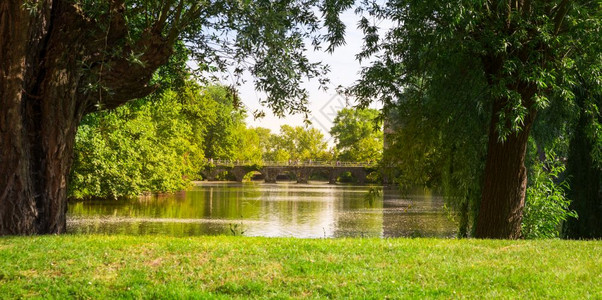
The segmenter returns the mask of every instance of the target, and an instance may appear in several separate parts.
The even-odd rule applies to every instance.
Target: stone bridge
[[[330,162],[315,162],[311,161],[305,162],[265,162],[259,163],[243,162],[221,161],[214,161],[210,160],[207,166],[200,173],[208,180],[216,180],[219,175],[227,172],[231,174],[238,182],[242,182],[245,176],[251,172],[257,172],[262,174],[266,183],[276,183],[278,175],[292,174],[296,179],[298,183],[307,183],[311,175],[318,174],[322,174],[328,177],[329,183],[333,184],[337,182],[337,178],[346,172],[350,172],[355,179],[357,183],[365,183],[367,175],[378,170],[376,164],[372,163]]]

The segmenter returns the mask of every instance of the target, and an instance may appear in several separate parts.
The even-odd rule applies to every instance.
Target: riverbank
[[[524,241],[453,240],[441,239],[310,239],[229,237],[225,236],[181,238],[150,236],[66,235],[62,236],[0,237],[0,298],[42,297],[63,298],[239,298],[257,297],[300,298],[330,297],[339,298],[429,297],[522,298],[602,298],[602,241],[564,241],[558,240]]]

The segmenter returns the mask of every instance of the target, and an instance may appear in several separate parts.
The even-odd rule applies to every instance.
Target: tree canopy
[[[272,134],[270,138],[270,147],[264,157],[267,161],[277,161],[284,162],[289,160],[296,161],[306,161],[310,160],[319,161],[326,161],[332,159],[332,154],[328,149],[328,145],[324,138],[324,136],[318,129],[312,128],[306,128],[302,126],[296,126],[282,125],[279,134]]]
[[[460,186],[460,198],[468,199],[475,193],[481,194],[474,200],[463,200],[458,203],[478,203],[478,216],[475,233],[476,237],[505,238],[519,238],[527,180],[525,164],[526,150],[530,133],[537,115],[548,108],[552,98],[562,99],[563,106],[574,105],[573,87],[579,76],[588,77],[587,81],[600,83],[601,51],[600,31],[602,7],[599,2],[558,0],[554,1],[423,1],[399,0],[380,5],[364,5],[361,10],[366,15],[359,24],[365,34],[364,49],[359,55],[360,59],[375,58],[371,65],[363,70],[361,80],[349,90],[365,105],[376,99],[384,101],[386,110],[395,106],[403,113],[403,124],[411,124],[405,131],[432,132],[426,135],[418,134],[418,146],[425,145],[419,157],[432,161],[439,155],[451,163],[435,165],[438,174],[447,174],[451,196]],[[394,25],[382,35],[371,19],[388,20]],[[471,162],[472,170],[457,165],[462,162]],[[432,152],[433,145],[441,145],[443,150]],[[452,156],[444,149],[450,149],[456,157]],[[485,165],[480,167],[481,158]],[[404,163],[413,161],[409,158]]]
[[[363,162],[371,161],[375,162],[380,161],[382,157],[383,137],[382,129],[376,124],[381,112],[375,109],[366,109],[344,108],[337,113],[333,122],[333,126],[330,131],[331,136],[335,139],[337,156],[337,159],[342,161]]]

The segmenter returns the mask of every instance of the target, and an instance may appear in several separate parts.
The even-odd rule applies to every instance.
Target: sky
[[[328,132],[338,111],[345,107],[354,105],[353,100],[337,94],[336,87],[340,86],[347,87],[351,85],[358,79],[362,65],[355,59],[355,55],[361,50],[363,34],[356,26],[360,18],[351,11],[347,11],[340,17],[346,25],[346,34],[345,38],[346,44],[336,48],[333,53],[319,52],[308,52],[308,58],[312,61],[320,61],[330,66],[331,71],[328,76],[330,80],[327,91],[320,90],[317,80],[306,82],[304,86],[309,91],[309,108],[312,113],[309,117],[313,127],[322,131],[329,143],[333,144],[332,138]],[[265,98],[263,94],[255,91],[251,74],[245,74],[246,83],[238,87],[239,94],[248,112],[260,110],[265,112],[265,117],[255,120],[251,113],[246,119],[248,126],[269,128],[275,133],[279,132],[280,126],[286,124],[293,126],[304,126],[302,115],[288,115],[283,118],[279,118],[273,115],[269,109],[260,105],[260,100]],[[378,103],[372,106],[377,107]]]

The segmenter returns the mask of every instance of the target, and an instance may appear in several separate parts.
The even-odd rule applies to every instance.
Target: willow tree
[[[204,73],[233,65],[236,73],[249,69],[257,77],[256,88],[267,93],[265,103],[279,113],[304,111],[308,95],[298,84],[306,77],[323,77],[325,67],[307,60],[304,54],[306,39],[312,39],[314,47],[326,42],[330,49],[342,42],[343,25],[338,19],[338,12],[349,5],[348,1],[309,1],[161,0],[2,0],[0,4],[0,166],[0,234],[65,233],[66,193],[77,125],[85,114],[98,110],[115,108],[130,100],[150,94],[156,87],[151,80],[156,70],[167,62],[177,41],[182,41]]]
[[[365,47],[359,58],[377,57],[372,65],[363,70],[363,78],[350,90],[366,103],[376,98],[391,103],[398,100],[404,103],[412,103],[426,95],[441,109],[463,100],[464,105],[475,105],[486,110],[488,115],[486,155],[475,236],[485,238],[519,238],[527,180],[525,161],[528,138],[538,112],[547,107],[549,97],[557,95],[565,99],[565,105],[574,105],[571,87],[577,68],[576,60],[589,59],[593,65],[601,65],[600,57],[602,4],[598,1],[538,0],[515,1],[477,0],[432,1],[394,0],[382,5],[367,3],[364,13],[375,19],[387,19],[392,27],[383,35],[379,34],[379,29],[365,17],[360,24],[365,33]],[[445,92],[451,89],[474,91],[480,97],[454,99],[454,94]],[[450,116],[442,110],[437,118],[449,120]],[[585,76],[601,76],[591,72]],[[462,118],[451,122],[466,122]]]

